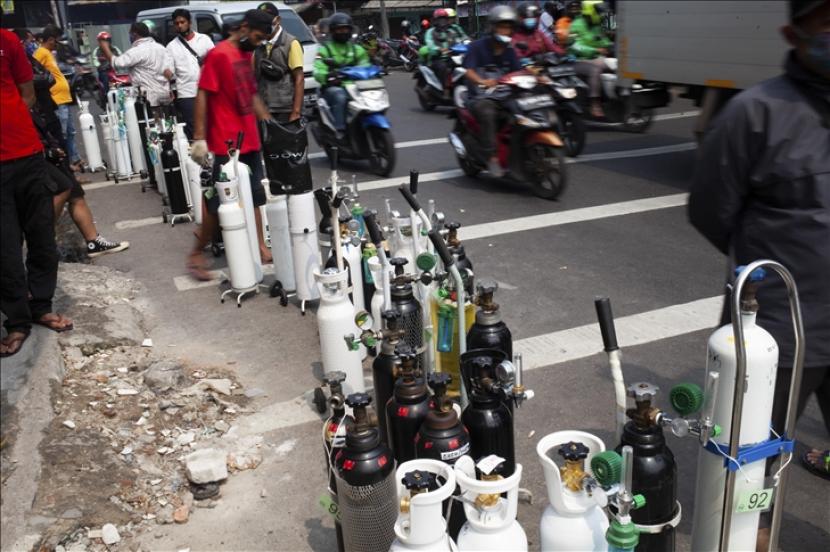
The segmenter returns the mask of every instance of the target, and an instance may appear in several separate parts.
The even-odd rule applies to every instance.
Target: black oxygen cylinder
[[[176,152],[173,144],[174,134],[171,132],[166,132],[161,134],[163,140],[161,157],[166,187],[172,215],[183,215],[188,213],[189,211],[178,154]]]
[[[462,414],[462,422],[469,432],[471,445],[470,456],[476,460],[495,453],[505,459],[504,476],[512,475],[515,469],[515,451],[514,432],[512,411],[507,405],[508,397],[498,385],[497,367],[505,359],[504,352],[492,349],[471,349],[460,356],[461,372],[470,402]]]
[[[395,271],[395,276],[390,283],[390,294],[393,307],[397,309],[400,314],[400,326],[404,332],[402,340],[416,351],[423,346],[423,327],[422,308],[419,302],[414,297],[412,284],[410,280],[404,276],[404,268],[408,261],[404,258],[397,257],[389,260]],[[417,367],[422,366],[422,355],[418,354]]]
[[[416,457],[415,439],[423,422],[430,411],[430,398],[425,381],[415,367],[415,355],[409,347],[402,345],[398,348],[401,361],[401,376],[396,381],[392,398],[386,404],[385,413],[387,421],[388,443],[399,465]]]
[[[134,105],[138,122],[139,133],[144,157],[150,184],[154,187],[158,185],[149,153],[148,146],[147,126],[150,120],[149,111],[149,105],[143,93],[139,93],[136,98]]]
[[[326,420],[325,435],[326,463],[329,479],[329,490],[336,504],[337,498],[334,464],[336,455],[346,442],[343,435],[353,423],[351,416],[346,416],[345,405],[345,400],[343,396],[342,383],[346,378],[346,373],[339,371],[326,373],[324,381],[330,388],[329,404],[332,410],[331,416]],[[345,552],[341,523],[335,518],[335,527],[339,552]]]
[[[493,301],[493,296],[497,288],[497,283],[490,281],[482,281],[477,285],[479,309],[476,313],[476,318],[467,335],[467,349],[495,349],[503,352],[508,360],[513,359],[513,352],[512,335],[509,329],[502,319],[498,304]]]
[[[450,374],[434,372],[428,375],[429,386],[434,390],[434,408],[429,411],[416,436],[416,458],[428,458],[442,461],[453,466],[457,459],[469,453],[471,445],[469,433],[459,419],[450,399],[446,396],[447,388],[452,379]],[[462,503],[449,497],[445,503],[445,511],[449,507],[451,512],[448,527],[448,533],[455,540],[466,521],[466,517]]]
[[[380,351],[373,362],[372,369],[373,386],[375,397],[375,403],[378,414],[379,427],[382,439],[388,444],[387,420],[383,413],[386,405],[392,397],[397,371],[398,363],[403,361],[398,354],[410,355],[415,353],[401,341],[402,333],[399,328],[400,315],[396,310],[390,309],[381,313],[384,320],[383,340],[380,345]]]

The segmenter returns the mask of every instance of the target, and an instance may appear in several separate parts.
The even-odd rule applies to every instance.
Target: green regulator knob
[[[669,395],[670,401],[674,409],[682,416],[686,416],[694,413],[698,411],[702,408],[704,400],[704,395],[703,391],[698,385],[691,383],[682,383],[672,388]]]
[[[639,509],[646,505],[646,500],[643,494],[635,494],[632,498],[633,502],[632,509],[635,510]]]
[[[622,466],[622,456],[616,452],[608,450],[599,453],[593,456],[590,463],[591,468],[596,479],[603,487],[607,487],[620,481]]]
[[[435,255],[425,252],[418,255],[416,259],[416,265],[420,270],[425,271],[430,271],[436,266],[437,262]]]
[[[712,427],[710,437],[718,437],[722,432],[722,427],[716,424]]]

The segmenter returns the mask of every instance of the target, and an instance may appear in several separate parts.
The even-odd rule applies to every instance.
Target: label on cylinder
[[[442,461],[453,460],[465,455],[469,452],[470,448],[470,443],[468,442],[459,448],[451,451],[441,452],[440,456]]]
[[[740,494],[736,502],[735,513],[759,512],[768,510],[772,504],[774,496],[774,487],[757,490],[747,490]]]

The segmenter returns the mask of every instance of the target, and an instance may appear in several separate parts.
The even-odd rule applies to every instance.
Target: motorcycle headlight
[[[558,90],[561,96],[566,99],[571,99],[575,98],[577,94],[575,89],[573,88],[559,88]]]

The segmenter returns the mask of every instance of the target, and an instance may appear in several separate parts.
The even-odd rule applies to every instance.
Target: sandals
[[[200,251],[199,253],[193,253],[188,257],[187,268],[189,275],[194,279],[198,281],[209,281],[214,279],[213,275],[207,270],[207,264]]]
[[[815,450],[805,452],[801,457],[801,463],[808,471],[814,475],[830,480],[830,450],[819,451]],[[820,455],[818,465],[809,459],[808,455],[812,453],[817,453]]]
[[[62,315],[55,313],[47,313],[32,322],[34,324],[45,327],[57,333],[61,333],[73,330],[75,325],[67,318]],[[61,322],[70,322],[67,324],[62,326]]]
[[[14,344],[18,344],[14,350],[4,352],[0,352],[0,358],[7,358],[19,353],[31,333],[27,330],[12,330],[2,341],[4,346],[11,348]]]

